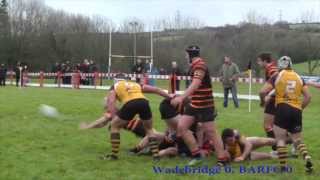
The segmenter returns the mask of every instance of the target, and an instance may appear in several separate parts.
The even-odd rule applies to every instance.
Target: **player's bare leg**
[[[199,148],[196,140],[193,134],[191,133],[190,133],[189,129],[194,122],[194,117],[186,115],[182,115],[181,118],[178,123],[177,136],[177,141],[184,141],[184,142],[188,147],[191,153],[193,158],[189,163],[189,165],[193,166],[198,164],[201,163],[201,152]]]
[[[161,157],[163,157],[170,156],[168,157],[172,156],[176,156],[178,153],[178,151],[176,147],[170,147],[159,151],[159,156]]]
[[[279,158],[276,156],[271,155],[273,154],[262,152],[256,152],[254,151],[250,153],[250,160],[264,160],[268,159]]]
[[[134,148],[130,149],[130,153],[131,153],[135,154],[139,152],[148,146],[149,142],[149,137],[146,135]],[[161,142],[165,137],[164,133],[158,132],[154,130],[155,133],[154,134],[157,139],[158,142]]]
[[[288,150],[286,143],[287,136],[287,132],[286,130],[279,127],[275,125],[274,126],[274,131],[277,143],[277,151],[280,164],[281,171],[285,171],[287,166]]]
[[[274,119],[274,115],[266,113],[264,115],[264,129],[268,138],[275,138],[275,136],[273,128]],[[272,145],[272,150],[275,151],[277,150],[277,146],[275,144],[273,147]]]
[[[218,165],[223,166],[228,160],[227,156],[225,153],[224,147],[223,146],[223,142],[221,137],[217,130],[217,126],[216,126],[215,122],[209,121],[211,122],[208,122],[202,123],[202,128],[203,128],[206,135],[207,136],[211,139],[212,139],[213,143],[213,144],[218,161]]]
[[[251,143],[253,147],[252,148],[253,150],[261,147],[268,146],[272,146],[277,144],[276,141],[277,140],[272,138],[258,137],[248,137],[245,139]]]
[[[146,132],[146,136],[148,137],[149,144],[153,157],[153,158],[155,161],[159,161],[159,151],[157,138],[155,134],[154,129],[152,127],[152,121],[151,119],[149,120],[143,120],[143,124]]]

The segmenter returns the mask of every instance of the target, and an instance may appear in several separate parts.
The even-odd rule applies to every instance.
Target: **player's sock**
[[[305,166],[306,168],[306,172],[311,173],[313,170],[313,165],[311,160],[311,156],[309,155],[306,145],[300,140],[295,143],[294,144],[294,145],[299,152],[302,156],[303,158],[306,162]]]
[[[197,148],[197,149],[191,152],[192,157],[195,158],[201,158],[201,152],[199,148]]]
[[[274,132],[272,128],[268,128],[267,130],[266,128],[266,133],[267,137],[271,138],[275,138],[275,136]],[[275,145],[273,145],[272,148],[273,151],[277,151],[277,146]]]
[[[154,137],[149,137],[149,145],[154,159],[159,159],[159,151],[157,139]]]
[[[201,150],[198,148],[194,150],[192,152],[191,151],[192,159],[188,164],[188,166],[197,166],[201,164],[202,162]]]
[[[306,157],[311,158],[309,155],[306,145],[302,142],[301,141],[297,141],[294,145],[299,152],[302,156],[305,161],[306,159]]]
[[[288,151],[288,150],[286,146],[278,146],[277,148],[278,156],[280,164],[280,165],[281,170],[284,170],[285,169],[287,165]]]
[[[223,166],[227,165],[227,164],[229,161],[228,157],[220,157],[219,159],[218,157],[217,164],[217,165],[222,167]]]
[[[119,149],[120,143],[120,133],[111,133],[111,141],[112,149],[112,153],[111,155],[116,158],[118,158]]]

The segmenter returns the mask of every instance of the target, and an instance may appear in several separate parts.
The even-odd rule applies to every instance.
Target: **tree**
[[[10,56],[9,58],[10,42],[10,28],[8,10],[8,4],[6,0],[2,0],[0,6],[0,61],[5,62],[6,60],[8,64]]]

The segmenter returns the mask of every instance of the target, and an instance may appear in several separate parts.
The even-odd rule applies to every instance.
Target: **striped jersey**
[[[278,68],[276,63],[277,62],[273,61],[272,62],[266,65],[265,70],[265,80],[267,81],[274,75],[278,72]]]
[[[205,62],[202,58],[196,58],[192,63],[190,69],[190,75],[192,79],[199,79],[201,80],[201,84],[191,95],[191,101],[190,105],[194,108],[209,108],[214,107],[214,99],[212,93],[212,87],[211,80],[208,68]],[[201,78],[201,74],[200,74],[196,71],[201,70],[205,72],[205,74],[203,78]]]

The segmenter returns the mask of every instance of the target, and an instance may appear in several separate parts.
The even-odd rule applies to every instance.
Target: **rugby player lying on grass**
[[[158,88],[152,86],[146,85],[141,85],[137,83],[133,82],[126,81],[123,77],[118,77],[119,79],[115,79],[116,83],[112,86],[109,93],[107,97],[106,106],[108,107],[108,111],[111,115],[112,118],[111,123],[111,131],[110,135],[112,148],[112,153],[106,155],[101,158],[106,159],[114,160],[118,159],[118,157],[120,142],[120,129],[125,127],[129,123],[127,122],[131,120],[138,114],[141,120],[145,130],[145,134],[149,137],[149,145],[153,154],[154,160],[159,160],[158,151],[158,146],[156,137],[155,132],[152,127],[152,114],[149,102],[144,95],[144,93],[152,93],[157,94],[166,98],[171,98],[171,96],[164,91]],[[117,112],[116,103],[118,101],[122,103],[121,108]],[[100,118],[99,124],[100,123],[104,124],[107,118]],[[100,126],[96,124],[91,127],[94,127]]]
[[[176,133],[178,122],[180,118],[183,109],[173,107],[170,103],[170,99],[164,99],[160,105],[160,110],[161,118],[166,122],[167,128],[164,133],[157,133],[157,137],[159,144],[159,156],[162,157],[166,156],[170,156],[170,157],[179,155],[184,157],[187,156],[191,157],[191,153],[187,145],[183,141],[182,139],[176,139]],[[208,141],[204,139],[204,132],[201,126],[201,123],[194,123],[189,129],[188,133],[192,134],[197,140],[199,147],[203,147],[200,149],[204,156],[207,156],[211,151],[211,145]],[[130,150],[133,153],[139,154],[143,154],[148,153],[147,145],[148,143],[148,139],[146,136],[136,147]]]
[[[277,156],[272,153],[258,152],[254,151],[255,149],[266,146],[270,146],[270,147],[276,144],[276,140],[272,138],[258,137],[245,137],[241,135],[238,131],[234,129],[227,128],[223,130],[222,134],[222,138],[224,145],[225,150],[229,153],[230,159],[235,162],[240,162],[246,160],[261,160],[266,159],[277,158]]]

